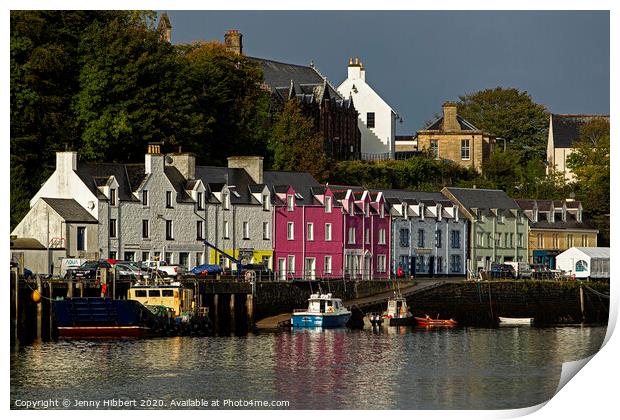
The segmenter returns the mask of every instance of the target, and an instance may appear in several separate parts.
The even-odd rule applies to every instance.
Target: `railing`
[[[361,153],[361,158],[362,160],[371,161],[376,161],[389,160],[393,159],[392,154],[388,152],[386,153]]]

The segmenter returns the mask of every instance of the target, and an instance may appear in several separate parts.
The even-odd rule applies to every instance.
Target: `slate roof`
[[[418,202],[422,202],[432,200],[432,206],[437,202],[446,201],[446,197],[438,192],[418,192],[403,190],[377,190],[373,189],[372,191],[382,191],[385,197],[396,198],[404,200],[410,204],[417,204]],[[411,202],[415,200],[415,203]]]
[[[117,192],[119,200],[128,201],[139,201],[132,194],[128,174],[126,167],[134,165],[125,165],[117,163],[102,163],[80,162],[79,161],[76,172],[88,188],[100,199],[107,199],[97,187],[97,179],[104,177],[108,178],[113,175],[119,184],[119,187]]]
[[[470,209],[474,208],[481,209],[518,209],[519,205],[502,190],[480,189],[472,189],[447,187],[443,189],[448,191],[466,208]]]
[[[579,137],[579,131],[582,126],[596,118],[602,118],[609,121],[609,116],[605,115],[579,115],[557,114],[552,114],[551,116],[553,133],[553,144],[555,148],[572,148],[574,143]]]
[[[98,223],[98,221],[85,209],[73,199],[47,198],[41,198],[46,203],[67,222],[86,223]]]
[[[296,193],[301,194],[302,198],[296,198],[296,202],[300,205],[314,205],[313,194],[312,188],[321,187],[322,185],[308,172],[271,171],[270,171],[263,172],[263,182],[276,192],[282,192],[275,189],[280,186],[292,186]]]
[[[201,179],[204,184],[209,186],[212,191],[221,191],[225,183],[233,192],[230,196],[230,200],[232,204],[260,204],[252,195],[250,189],[250,185],[256,185],[246,171],[239,168],[235,168],[208,166],[196,166],[196,178]]]
[[[457,114],[457,122],[459,123],[461,131],[483,131],[476,127],[471,123],[463,118]],[[438,119],[422,130],[423,131],[442,131],[443,120],[443,116]]]
[[[176,201],[178,202],[191,203],[195,202],[191,197],[185,190],[186,180],[176,167],[168,166],[164,166],[164,172],[167,178],[168,178],[175,189],[177,196]]]
[[[10,249],[27,250],[44,250],[47,248],[42,245],[39,241],[33,238],[12,238],[10,241]]]

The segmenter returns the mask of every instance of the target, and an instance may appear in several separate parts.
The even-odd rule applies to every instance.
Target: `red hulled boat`
[[[427,315],[424,317],[415,317],[416,321],[419,326],[445,326],[449,327],[456,326],[458,322],[453,319],[433,319]]]

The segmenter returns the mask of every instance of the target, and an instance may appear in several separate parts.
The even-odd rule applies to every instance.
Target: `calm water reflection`
[[[142,398],[183,399],[190,398],[227,399],[288,400],[292,409],[478,409],[518,408],[535,405],[551,398],[557,386],[563,362],[581,359],[594,353],[600,348],[606,332],[606,327],[516,328],[489,329],[469,328],[424,330],[402,327],[373,331],[334,330],[326,331],[305,330],[288,333],[250,335],[245,337],[173,338],[126,341],[64,341],[36,344],[16,349],[11,353],[11,399],[67,398],[72,399]]]

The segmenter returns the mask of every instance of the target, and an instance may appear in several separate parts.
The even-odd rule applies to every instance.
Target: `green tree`
[[[576,181],[574,185],[576,197],[583,202],[585,216],[594,222],[600,232],[600,245],[609,245],[610,186],[610,125],[608,119],[596,118],[580,128],[580,138],[575,142],[573,153],[567,158],[567,167],[575,174]]]
[[[328,167],[328,159],[324,149],[323,138],[315,131],[313,121],[304,116],[296,99],[291,99],[286,102],[272,127],[269,149],[273,157],[272,167],[276,170],[295,171],[306,171],[310,173],[321,182],[326,179]]]
[[[488,89],[473,93],[460,96],[458,104],[458,113],[477,127],[491,133],[496,136],[506,140],[506,149],[515,152],[522,165],[532,159],[543,160],[545,155],[546,143],[546,131],[548,127],[548,114],[544,106],[534,102],[529,94],[514,88],[504,88],[498,87],[494,89]],[[504,142],[499,140],[498,147],[503,150]]]
[[[267,146],[267,129],[265,123],[268,119],[270,94],[261,88],[262,72],[258,66],[244,57],[229,51],[221,44],[201,42],[178,47],[185,71],[185,78],[192,91],[194,112],[197,116],[197,124],[191,134],[201,146],[196,152],[205,161],[215,164],[226,164],[226,158],[231,155],[248,154],[265,155]]]
[[[139,160],[146,149],[146,143],[164,141],[168,149],[180,146],[198,146],[190,143],[195,137],[190,136],[197,118],[192,112],[192,91],[182,78],[183,68],[174,48],[160,38],[148,15],[142,20],[131,13],[106,23],[94,22],[82,35],[78,49],[80,69],[79,80],[79,91],[75,97],[74,108],[82,139],[81,156],[89,160],[126,161]]]

